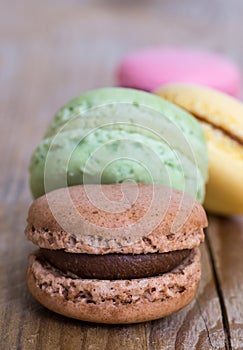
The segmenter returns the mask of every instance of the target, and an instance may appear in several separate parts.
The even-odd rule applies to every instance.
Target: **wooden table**
[[[84,323],[62,317],[43,308],[28,293],[25,283],[25,274],[27,255],[33,248],[23,234],[28,207],[31,201],[28,185],[28,166],[30,155],[41,138],[48,123],[57,109],[69,99],[91,88],[114,85],[114,68],[123,55],[135,48],[151,45],[164,44],[201,46],[228,54],[243,67],[242,23],[243,5],[242,0],[218,1],[205,0],[200,2],[175,0],[151,1],[79,1],[23,0],[19,1],[2,1],[0,7],[1,55],[0,98],[1,118],[0,141],[1,158],[0,195],[1,238],[0,249],[1,254],[0,295],[0,348],[5,350],[20,349],[28,350],[37,349],[100,349],[243,349],[243,271],[242,258],[243,236],[243,218],[223,218],[210,217],[206,240],[202,248],[203,276],[196,299],[187,307],[176,314],[163,319],[142,324],[121,326],[109,326]]]

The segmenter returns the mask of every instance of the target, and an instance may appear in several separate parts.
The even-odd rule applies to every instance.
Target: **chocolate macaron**
[[[192,301],[197,290],[201,274],[199,246],[204,237],[203,228],[207,226],[207,219],[202,205],[186,193],[158,185],[125,183],[127,184],[93,185],[79,185],[55,190],[35,200],[29,209],[28,222],[25,232],[27,237],[40,248],[30,255],[27,273],[27,285],[34,298],[49,309],[66,316],[86,321],[112,324],[141,322],[160,318],[179,310]]]

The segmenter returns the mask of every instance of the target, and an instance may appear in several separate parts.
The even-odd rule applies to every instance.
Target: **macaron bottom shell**
[[[170,272],[154,277],[126,280],[74,279],[62,273],[50,265],[41,263],[37,259],[35,254],[30,255],[27,273],[27,284],[31,293],[41,304],[49,309],[65,316],[85,321],[91,322],[111,324],[124,324],[144,322],[161,318],[177,311],[189,304],[195,296],[198,286],[201,274],[200,259],[200,251],[196,247],[193,254],[180,265]]]

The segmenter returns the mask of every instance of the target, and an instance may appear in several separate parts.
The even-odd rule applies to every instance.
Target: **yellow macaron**
[[[192,114],[200,121],[206,137],[209,156],[209,177],[206,189],[206,196],[204,205],[207,210],[214,213],[222,215],[232,215],[243,214],[243,104],[239,101],[227,95],[212,89],[196,85],[175,83],[164,86],[155,92],[158,95],[179,106]]]

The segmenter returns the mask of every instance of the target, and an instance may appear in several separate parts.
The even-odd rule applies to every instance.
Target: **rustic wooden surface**
[[[45,309],[32,299],[25,286],[26,255],[34,248],[26,240],[23,234],[27,209],[31,201],[28,185],[28,164],[31,153],[42,136],[48,122],[57,109],[70,98],[92,88],[113,85],[115,66],[122,56],[133,49],[150,45],[166,44],[199,46],[225,53],[237,61],[243,70],[242,20],[243,4],[242,0],[222,1],[165,0],[161,1],[108,1],[50,0],[36,1],[30,0],[6,1],[0,3],[0,64],[1,68],[0,83],[1,92],[0,97],[1,122],[0,135],[1,169],[0,184],[0,228],[1,232],[0,251],[0,349],[48,350],[63,349],[139,349],[243,349],[243,268],[242,264],[243,222],[241,218],[221,218],[211,217],[206,241],[202,248],[203,275],[197,297],[187,308],[167,318],[143,324],[122,326],[104,326],[79,322],[62,317]]]

